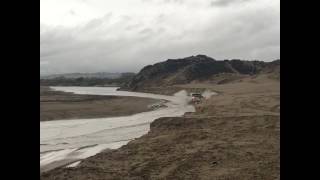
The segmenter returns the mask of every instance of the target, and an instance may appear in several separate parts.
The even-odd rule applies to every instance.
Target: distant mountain
[[[135,74],[136,73],[73,73],[69,74],[63,74],[46,76],[42,77],[40,75],[40,85],[43,86],[114,86],[119,87],[130,81]]]
[[[280,75],[280,59],[272,62],[254,61],[249,61],[236,59],[230,60],[219,60],[219,61],[205,55],[198,55],[179,59],[169,59],[166,61],[146,66],[127,83],[120,89],[128,90],[137,91],[146,87],[165,86],[179,84],[184,84],[189,83],[195,80],[206,80],[217,74],[232,74],[251,75],[255,75],[261,73],[275,73]]]
[[[47,79],[64,78],[69,79],[86,78],[97,78],[106,79],[104,78],[113,79],[120,78],[123,74],[125,75],[129,73],[111,73],[103,72],[99,72],[97,73],[74,73],[60,74],[48,75],[44,76],[40,76],[40,79]]]

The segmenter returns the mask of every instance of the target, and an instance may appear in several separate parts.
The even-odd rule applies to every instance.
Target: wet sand
[[[110,96],[88,95],[78,95],[70,93],[58,91],[53,91],[48,87],[40,86],[40,121],[60,120],[71,119],[93,118],[110,117],[125,116],[143,112],[149,111],[148,105],[153,104],[159,102],[158,100],[146,98],[130,97]]]

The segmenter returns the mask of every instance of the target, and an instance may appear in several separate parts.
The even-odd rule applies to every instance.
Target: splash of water
[[[205,90],[202,94],[202,95],[205,99],[209,99],[211,96],[216,95],[218,94],[209,90]]]
[[[187,104],[191,101],[191,97],[189,96],[187,91],[186,90],[182,90],[174,94],[174,97],[179,99],[179,100],[185,104]]]

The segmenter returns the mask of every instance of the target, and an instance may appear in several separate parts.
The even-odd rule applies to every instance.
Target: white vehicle
[[[200,103],[202,101],[203,97],[200,93],[191,93],[192,98],[192,102],[195,103]]]

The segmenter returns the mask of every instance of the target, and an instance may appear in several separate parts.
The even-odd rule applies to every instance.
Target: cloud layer
[[[172,58],[177,58],[200,54],[205,54],[217,59],[237,58],[246,59],[256,59],[269,61],[280,57],[280,0],[275,0],[185,0],[129,0],[125,1],[81,0],[60,1],[50,0],[41,0],[40,39],[40,74],[75,72],[94,72],[103,71],[114,72],[137,71],[146,65]]]

